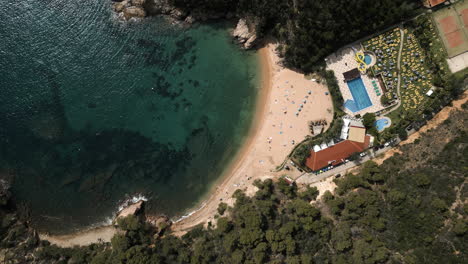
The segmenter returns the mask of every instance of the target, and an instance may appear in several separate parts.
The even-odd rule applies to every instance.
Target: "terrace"
[[[344,111],[349,115],[363,115],[369,112],[376,112],[384,109],[380,101],[380,97],[383,95],[382,88],[379,83],[378,79],[373,77],[368,74],[363,74],[360,72],[362,69],[364,60],[367,60],[368,66],[369,67],[374,64],[375,57],[368,55],[363,59],[361,63],[356,59],[356,54],[363,51],[360,46],[349,46],[351,47],[346,47],[327,57],[326,61],[328,69],[333,71],[338,81],[339,88],[345,102]]]

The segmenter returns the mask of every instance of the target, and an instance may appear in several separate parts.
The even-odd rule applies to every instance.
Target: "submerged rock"
[[[125,7],[129,4],[129,0],[125,0],[120,2],[115,2],[113,5],[114,11],[118,13],[123,11]]]
[[[7,204],[11,197],[10,186],[10,185],[6,180],[0,179],[0,206],[3,206]]]
[[[119,17],[123,17],[124,19],[128,20],[132,18],[142,18],[146,16],[146,11],[144,7],[145,6],[146,0],[122,0],[124,1],[114,3],[113,6],[114,11],[119,14]]]

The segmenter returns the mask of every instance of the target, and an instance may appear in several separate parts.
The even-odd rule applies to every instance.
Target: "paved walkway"
[[[453,73],[460,71],[468,67],[468,51],[466,52],[465,52],[452,58],[448,58],[447,61],[450,71]]]

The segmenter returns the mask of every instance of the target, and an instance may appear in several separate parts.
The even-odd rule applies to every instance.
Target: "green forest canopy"
[[[255,17],[258,22],[257,31],[260,36],[271,34],[283,44],[282,51],[287,66],[297,68],[307,72],[313,71],[322,59],[340,47],[412,16],[418,12],[416,8],[421,6],[421,0],[329,0],[325,1],[313,0],[170,0],[172,4],[189,12],[195,10],[218,12],[224,13],[229,12],[235,13],[241,17]]]

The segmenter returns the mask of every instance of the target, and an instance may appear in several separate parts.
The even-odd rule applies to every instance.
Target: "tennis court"
[[[468,1],[459,1],[458,3],[434,12],[433,17],[440,36],[441,36],[448,54],[449,59],[450,58],[465,52],[468,51]]]

